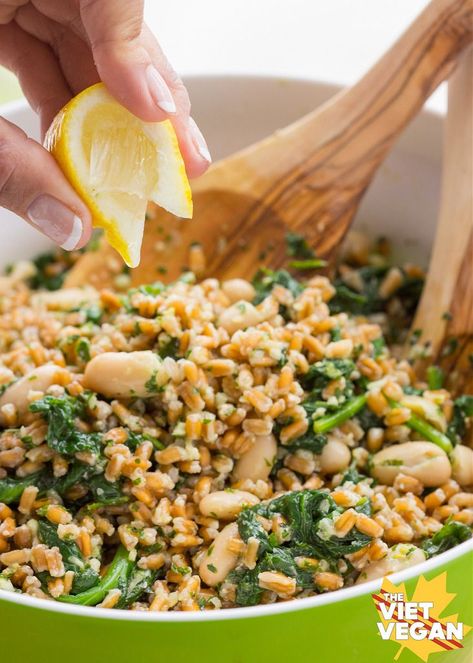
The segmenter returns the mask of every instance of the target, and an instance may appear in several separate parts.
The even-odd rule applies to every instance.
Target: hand
[[[15,73],[32,108],[40,115],[43,134],[58,111],[73,95],[102,79],[113,96],[137,116],[146,121],[159,121],[169,118],[174,125],[189,176],[194,177],[204,172],[211,160],[204,138],[190,115],[190,103],[185,87],[167,60],[155,38],[143,22],[143,0],[0,0],[0,62]],[[0,117],[0,205],[12,210],[65,249],[70,250],[80,248],[86,244],[91,234],[91,213],[66,180],[53,158],[41,145],[27,137],[19,128]]]

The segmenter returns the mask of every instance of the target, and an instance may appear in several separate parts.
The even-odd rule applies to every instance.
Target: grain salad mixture
[[[74,258],[63,253],[17,264],[0,281],[0,589],[64,603],[143,611],[208,610],[292,600],[360,583],[414,565],[471,537],[473,518],[473,451],[470,445],[473,396],[453,396],[443,386],[443,371],[431,365],[425,382],[416,377],[411,360],[398,354],[422,286],[422,273],[416,266],[391,267],[383,240],[367,251],[365,242],[355,241],[333,280],[307,269],[319,266],[302,238],[289,236],[290,271],[260,270],[252,283],[240,278],[222,282],[185,273],[178,282],[128,288],[129,275],[122,274],[115,289],[63,289],[62,280]]]

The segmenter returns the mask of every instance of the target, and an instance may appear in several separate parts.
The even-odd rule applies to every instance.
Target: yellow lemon
[[[71,184],[91,210],[93,217],[93,225],[104,229],[108,241],[121,255],[129,267],[136,267],[139,263],[147,202],[152,201],[177,216],[187,218],[192,217],[192,195],[175,133],[170,121],[151,123],[141,121],[122,106],[110,95],[103,84],[99,83],[86,89],[71,100],[56,116],[45,137],[45,146],[53,155]]]

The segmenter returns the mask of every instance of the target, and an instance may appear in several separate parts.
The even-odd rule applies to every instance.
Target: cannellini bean
[[[396,545],[389,549],[386,556],[381,560],[369,563],[362,571],[355,584],[361,584],[402,570],[420,563],[426,560],[426,555],[422,550],[410,544],[401,543]]]
[[[141,398],[153,395],[162,383],[162,376],[157,374],[162,366],[162,360],[152,351],[137,351],[133,352],[107,352],[96,356],[87,364],[84,375],[83,383],[86,388],[110,398],[125,398],[136,396]]]
[[[207,495],[200,501],[199,506],[201,513],[205,516],[210,516],[218,519],[231,520],[235,518],[245,506],[253,506],[261,501],[256,496],[249,492],[238,490],[224,490],[214,492]]]
[[[277,442],[273,434],[256,436],[255,442],[247,452],[243,454],[236,463],[233,474],[233,480],[238,481],[248,479],[253,481],[262,480],[267,480],[271,471],[277,452]]]
[[[393,485],[396,476],[401,473],[417,478],[426,487],[440,486],[449,480],[452,472],[450,462],[446,453],[439,447],[433,443],[425,441],[417,441],[393,445],[383,449],[374,455],[372,459],[372,476],[382,483],[388,485]]]
[[[46,364],[36,368],[16,381],[4,391],[0,398],[0,408],[7,404],[14,404],[20,418],[27,412],[30,404],[28,397],[29,391],[46,391],[49,387],[57,382],[61,375],[65,373],[64,369],[54,364]],[[3,425],[1,412],[0,414],[0,422]]]
[[[464,445],[456,445],[450,455],[450,459],[452,467],[452,478],[462,486],[468,486],[473,485],[473,449]]]
[[[248,302],[252,301],[255,296],[255,289],[251,283],[243,279],[236,278],[234,279],[227,280],[222,283],[221,288],[232,304],[240,300],[248,301]]]
[[[240,300],[222,312],[219,319],[218,324],[225,329],[229,334],[233,334],[236,331],[247,327],[256,325],[261,321],[262,317],[259,311],[250,303],[244,300]]]
[[[99,300],[99,293],[95,288],[88,286],[82,288],[77,287],[73,288],[66,288],[51,292],[40,292],[31,297],[32,306],[36,308],[45,308],[49,310],[55,310],[68,311],[75,308],[93,303]]]
[[[209,549],[207,554],[201,562],[199,568],[199,574],[202,580],[210,586],[214,586],[223,581],[226,577],[235,567],[238,561],[238,553],[228,549],[228,545],[231,540],[239,536],[238,527],[236,523],[230,523],[224,527],[217,536]]]
[[[330,438],[323,448],[319,458],[320,468],[323,473],[334,474],[347,468],[350,464],[351,456],[349,448],[342,441],[332,438]]]

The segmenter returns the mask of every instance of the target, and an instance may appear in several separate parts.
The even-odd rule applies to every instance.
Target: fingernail
[[[210,153],[206,142],[200,130],[192,117],[189,117],[189,122],[190,130],[192,139],[196,148],[203,159],[210,163],[212,162],[212,158]]]
[[[83,224],[81,219],[68,207],[55,198],[47,194],[43,194],[38,197],[32,202],[27,211],[27,215],[32,224],[62,248],[69,251],[76,248],[81,238],[83,230]]]
[[[164,79],[158,71],[153,65],[149,65],[146,70],[146,75],[149,91],[153,100],[159,108],[165,112],[171,114],[176,113],[176,106],[170,90]]]

